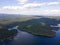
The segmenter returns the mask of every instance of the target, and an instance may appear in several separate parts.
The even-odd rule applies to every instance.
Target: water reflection
[[[13,43],[14,41],[14,45],[34,45],[35,42],[34,35],[30,34],[26,32],[20,31],[16,37],[15,36]]]
[[[13,40],[6,40],[4,41],[5,45],[60,45],[60,30],[56,31],[56,37],[52,38],[44,37],[40,36],[36,36],[31,34],[27,32],[21,31],[17,29],[18,33],[17,32],[17,36],[15,36]]]
[[[13,45],[60,45],[60,30],[56,31],[56,37],[52,38],[45,37],[37,36],[30,34],[27,32],[25,32],[18,30],[19,31],[17,35],[14,39],[13,41]]]

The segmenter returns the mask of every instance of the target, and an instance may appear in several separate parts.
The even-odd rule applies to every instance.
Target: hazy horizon
[[[52,14],[48,15],[30,15],[18,14],[8,14],[0,13],[0,15],[16,15],[27,16],[60,16],[60,14],[58,15],[59,14],[55,15],[56,14],[50,15]]]

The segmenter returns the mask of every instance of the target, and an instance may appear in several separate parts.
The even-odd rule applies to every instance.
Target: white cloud
[[[24,4],[29,1],[27,0],[18,0],[18,3],[20,4]]]
[[[46,10],[42,12],[45,12],[45,14],[60,14],[60,9],[55,9],[51,10]]]
[[[42,5],[56,5],[60,4],[60,2],[50,2],[38,3],[38,2],[26,3],[30,0],[17,0],[19,4],[23,4],[27,3],[27,5],[33,5],[37,4]]]
[[[36,7],[43,7],[43,6],[55,6],[55,5],[60,5],[60,2],[44,2],[44,3],[37,3],[38,2],[26,3],[26,2],[28,2],[28,0],[19,0],[20,1],[20,4],[24,4],[24,5],[22,5],[23,8],[36,8]],[[25,3],[26,3],[26,4]]]
[[[56,5],[60,4],[60,2],[49,2],[48,5]]]
[[[0,13],[4,13],[11,14],[18,14],[31,15],[39,15],[44,14],[42,15],[51,14],[60,14],[60,9],[52,9],[54,10],[44,9],[46,10],[36,9],[37,10],[33,9],[31,10],[26,8],[22,9],[24,8],[20,9],[22,8],[17,6],[13,7],[11,7],[5,6],[1,8]]]
[[[23,7],[28,7],[26,8],[31,7],[33,8],[34,7],[39,7],[45,5],[45,3],[30,3],[23,5]]]
[[[44,9],[44,10],[40,8],[36,8],[35,10],[35,7],[43,7],[47,5],[49,6],[50,5],[56,5],[57,4],[58,6],[59,2],[52,2],[46,3],[48,2],[42,3],[35,3],[37,2],[33,3],[29,3],[25,4],[25,3],[29,0],[19,0],[21,4],[23,4],[25,5],[19,6],[6,6],[0,7],[0,13],[15,14],[22,14],[26,15],[24,14],[29,15],[38,15],[45,14],[43,15],[50,14],[60,14],[60,9],[54,9],[54,7],[51,11],[48,7],[48,9]],[[30,8],[31,8],[31,9],[30,10]]]
[[[20,6],[3,6],[3,9],[16,9],[14,10],[19,9],[24,9]]]

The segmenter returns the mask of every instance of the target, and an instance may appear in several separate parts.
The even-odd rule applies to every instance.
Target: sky
[[[0,13],[9,14],[17,14],[30,15],[60,15],[60,0],[0,0]]]

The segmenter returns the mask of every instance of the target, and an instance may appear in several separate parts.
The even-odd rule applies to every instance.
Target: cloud
[[[51,10],[47,9],[49,10],[42,11],[46,14],[60,14],[60,9],[55,9]]]
[[[27,0],[17,0],[19,4],[24,4],[29,1]]]
[[[19,9],[24,9],[20,6],[3,6],[2,9],[10,9],[14,10]]]
[[[60,2],[43,2],[43,3],[37,3],[38,2],[26,3],[26,2],[28,2],[28,0],[25,0],[25,1],[24,0],[19,0],[20,1],[20,4],[25,4],[21,6],[25,8],[31,8],[32,9],[32,8],[39,8],[44,6],[56,6],[56,5],[60,5]],[[26,4],[25,3],[26,3]]]
[[[45,3],[30,3],[23,5],[23,7],[28,8],[29,7],[33,8],[34,7],[39,7],[45,5]]]
[[[42,5],[56,5],[60,4],[60,2],[46,2],[42,3],[34,2],[29,3],[28,4],[29,0],[17,0],[18,2],[18,4],[23,4],[27,3],[27,5],[33,5],[37,4]]]
[[[16,9],[14,10],[19,9],[29,9],[27,8],[31,9],[29,8],[33,9],[34,8],[43,6],[45,3],[27,3],[29,4],[25,4],[21,6],[3,6],[3,9],[13,9],[11,10]]]
[[[39,9],[35,9],[29,10],[31,9],[25,8],[23,10],[23,8],[16,6],[11,7],[13,6],[2,6],[4,7],[0,8],[0,13],[13,14],[18,14],[31,15],[41,15],[54,14],[60,14],[60,9],[54,9],[52,10],[48,9],[42,10],[38,8]]]
[[[44,3],[37,3],[37,2],[33,2],[33,3],[26,3],[26,2],[28,2],[28,0],[19,0],[19,2],[20,4],[24,4],[24,5],[21,6],[2,6],[2,7],[0,7],[0,13],[7,13],[7,14],[24,14],[24,15],[47,15],[47,14],[60,14],[60,9],[55,9],[55,8],[50,9],[50,7],[48,7],[48,6],[51,6],[52,5],[54,6],[54,5],[57,5],[60,4],[59,2],[44,2]],[[44,9],[46,7],[47,4],[48,9]],[[43,7],[43,8],[40,8],[40,7]],[[25,4],[26,3],[26,4]],[[35,9],[36,8],[36,9]]]
[[[60,4],[60,2],[49,2],[48,5],[56,5]]]

